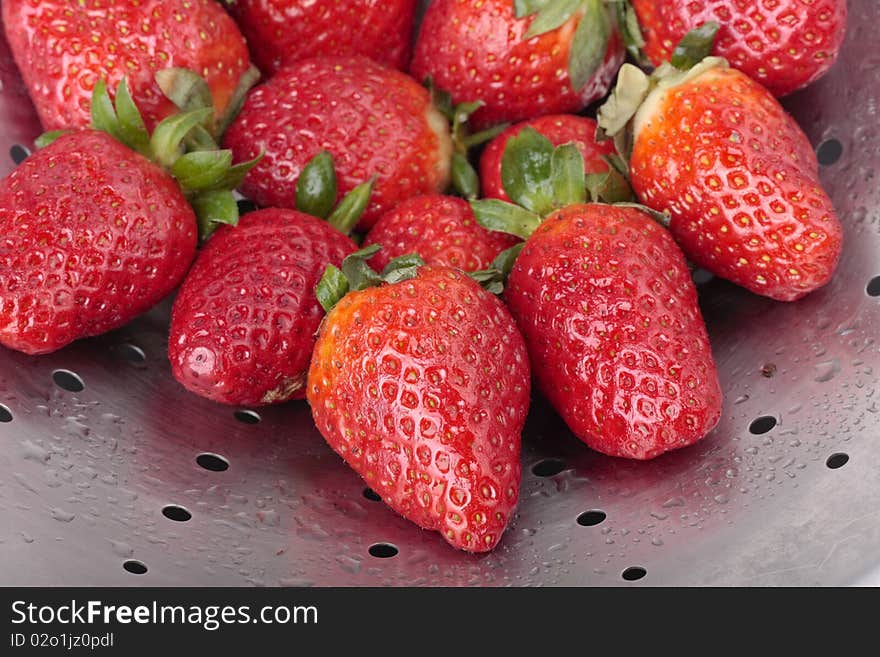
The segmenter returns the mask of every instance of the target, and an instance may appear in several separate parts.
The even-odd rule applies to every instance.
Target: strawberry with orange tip
[[[711,272],[755,292],[782,301],[794,301],[828,283],[838,263],[842,245],[842,229],[833,206],[819,180],[817,159],[805,134],[768,90],[720,58],[706,57],[712,46],[714,26],[705,26],[687,36],[671,61],[648,76],[632,65],[624,65],[612,96],[599,112],[599,123],[604,133],[615,138],[622,155],[629,160],[631,183],[642,203],[671,216],[670,230],[690,260]]]

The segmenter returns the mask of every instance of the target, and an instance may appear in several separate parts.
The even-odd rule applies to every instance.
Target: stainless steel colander
[[[830,286],[795,304],[774,303],[715,279],[700,283],[701,297],[726,397],[722,422],[700,445],[644,464],[601,457],[575,439],[542,400],[535,402],[524,437],[524,471],[519,512],[497,550],[477,557],[452,550],[437,533],[422,531],[378,502],[314,429],[304,401],[256,411],[218,406],[187,393],[172,379],[166,357],[167,303],[123,329],[40,358],[0,349],[0,585],[880,585],[880,127],[880,51],[874,33],[880,14],[876,0],[850,0],[849,35],[839,63],[825,79],[786,102],[819,150],[823,178],[844,223],[846,244],[840,269]],[[31,145],[40,128],[5,43],[0,45],[0,173],[6,174]]]

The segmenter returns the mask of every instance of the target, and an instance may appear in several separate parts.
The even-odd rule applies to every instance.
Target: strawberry
[[[415,0],[320,0],[309,2],[298,0],[236,0],[231,5],[231,12],[247,39],[252,58],[265,75],[272,76],[283,64],[313,56],[316,52],[328,55],[362,55],[386,65],[403,70],[409,63],[416,5]]]
[[[317,428],[331,446],[392,509],[423,528],[439,531],[449,544],[474,553],[495,548],[517,505],[521,471],[519,459],[521,436],[529,404],[530,384],[528,359],[521,334],[503,304],[460,271],[442,266],[421,266],[418,258],[405,258],[383,271],[385,283],[362,262],[378,248],[372,247],[346,259],[349,280],[332,267],[322,280],[322,303],[330,309],[319,333],[309,370],[307,396]],[[335,302],[351,286],[356,289]]]
[[[483,187],[483,195],[487,198],[496,198],[506,201],[510,200],[505,193],[502,178],[502,158],[508,141],[517,135],[525,128],[530,127],[544,136],[555,146],[571,143],[575,144],[585,161],[586,173],[603,173],[608,171],[609,166],[605,159],[615,154],[613,145],[606,142],[599,143],[595,139],[597,124],[593,119],[574,115],[550,115],[517,124],[508,128],[486,146],[480,160],[480,175]]]
[[[619,34],[602,0],[555,0],[551,2],[518,0],[434,0],[427,9],[416,44],[411,70],[418,80],[430,75],[439,87],[451,93],[456,102],[483,101],[486,105],[473,115],[474,126],[481,127],[505,121],[520,121],[547,114],[577,112],[605,94],[623,60],[624,52]]]
[[[179,291],[173,307],[168,351],[174,377],[190,391],[220,403],[254,406],[278,403],[304,396],[305,380],[316,332],[325,314],[313,292],[327,264],[340,265],[345,257],[358,249],[347,235],[368,202],[371,184],[360,185],[331,213],[336,196],[335,175],[330,155],[323,152],[306,168],[297,192],[300,210],[266,209],[246,214],[235,228],[222,226],[202,250]]]
[[[494,200],[473,202],[475,213],[483,225],[500,228],[527,239],[510,272],[504,298],[526,341],[537,385],[576,436],[594,449],[608,455],[644,460],[699,441],[716,425],[721,413],[721,390],[696,292],[685,258],[667,231],[644,209],[628,204],[585,203],[587,182],[582,158],[573,144],[556,147],[532,130],[526,130],[510,141],[506,153],[511,171],[505,191],[521,206]]]
[[[363,57],[324,57],[305,60],[288,65],[268,81],[251,91],[241,112],[226,133],[225,144],[241,159],[249,159],[263,152],[265,157],[245,178],[242,192],[262,207],[295,207],[295,186],[303,167],[321,150],[328,150],[336,161],[340,196],[352,190],[358,183],[374,174],[378,175],[372,199],[361,220],[360,229],[369,229],[384,212],[406,198],[443,190],[449,181],[452,144],[446,119],[432,106],[429,92],[403,73],[383,67]]]
[[[714,22],[720,25],[717,41],[712,53],[728,60],[731,65],[760,83],[778,97],[789,94],[810,84],[820,77],[833,65],[844,39],[847,12],[845,0],[774,0],[758,1],[702,0],[673,0],[662,2],[651,0],[629,0],[642,30],[644,52],[656,67],[671,59],[676,46],[690,30]]]
[[[149,128],[176,111],[153,78],[157,71],[173,67],[188,68],[207,79],[219,124],[235,109],[236,97],[253,81],[245,42],[235,23],[217,2],[210,0],[99,0],[59,1],[5,0],[2,4],[3,22],[14,58],[29,89],[44,129],[49,130],[89,126],[90,98],[97,80],[103,80],[113,89],[126,76],[133,96]]]
[[[79,338],[103,333],[125,324],[160,301],[178,285],[195,254],[197,231],[193,211],[170,175],[102,132],[86,129],[61,137],[26,160],[0,184],[0,229],[5,237],[0,244],[0,284],[5,291],[0,316],[0,344],[32,355],[54,351]]]
[[[168,350],[174,377],[190,391],[222,403],[244,405],[265,405],[303,396],[304,382],[316,331],[324,315],[312,290],[329,262],[340,266],[343,259],[358,248],[351,240],[318,218],[289,209],[264,209],[244,215],[237,227],[221,227],[200,253],[174,303]]]
[[[842,231],[831,201],[820,184],[816,158],[806,136],[768,90],[739,71],[728,67],[724,59],[707,58],[686,72],[665,64],[650,79],[633,66],[624,67],[615,94],[600,112],[599,124],[610,135],[618,135],[622,150],[631,151],[630,166],[632,186],[643,203],[671,215],[671,232],[688,257],[700,267],[755,292],[782,301],[793,301],[826,284],[835,270],[841,251]]]
[[[4,291],[0,313],[0,344],[30,354],[50,353],[79,338],[100,334],[121,326],[159,302],[178,285],[194,257],[197,238],[197,209],[204,235],[218,221],[237,221],[236,203],[227,187],[234,187],[248,165],[232,167],[230,152],[206,151],[181,155],[179,142],[211,113],[209,108],[167,118],[149,135],[125,83],[120,84],[114,108],[102,80],[95,85],[92,113],[96,129],[82,129],[63,134],[46,134],[38,143],[43,146],[0,183],[0,286]],[[111,134],[124,139],[140,153],[114,139]]]
[[[486,269],[501,252],[515,245],[518,241],[516,237],[497,232],[488,231],[477,223],[470,205],[464,199],[439,195],[426,195],[406,200],[382,216],[366,236],[364,246],[376,244],[383,247],[373,258],[372,265],[383,269],[392,259],[412,253],[418,253],[428,264],[449,266],[469,272]]]

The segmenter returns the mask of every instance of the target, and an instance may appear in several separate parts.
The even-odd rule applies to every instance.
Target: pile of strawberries
[[[534,381],[576,436],[607,455],[644,460],[700,441],[720,419],[722,395],[691,272],[692,265],[778,301],[794,301],[829,282],[841,253],[841,226],[821,185],[812,145],[776,100],[826,73],[842,44],[846,14],[845,0],[433,0],[413,45],[415,0],[236,0],[227,7],[212,0],[3,0],[4,30],[46,132],[31,155],[0,186],[0,344],[30,354],[46,354],[81,338],[117,329],[177,289],[167,350],[173,374],[190,391],[221,403],[254,406],[307,398],[318,430],[391,508],[461,549],[476,552],[494,549],[515,511],[521,474],[520,443]],[[261,208],[238,217],[242,195]],[[605,97],[593,119],[583,110]]]

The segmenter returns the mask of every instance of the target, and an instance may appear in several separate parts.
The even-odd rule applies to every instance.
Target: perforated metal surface
[[[796,304],[773,303],[714,279],[701,285],[701,296],[726,397],[723,419],[712,435],[698,446],[644,464],[599,457],[575,439],[541,400],[536,400],[524,438],[524,472],[519,513],[496,551],[477,557],[454,551],[435,533],[424,532],[363,494],[363,485],[314,431],[305,402],[243,415],[188,394],[173,381],[165,356],[168,303],[122,330],[37,359],[0,349],[0,585],[803,585],[880,584],[880,278],[880,115],[880,53],[873,34],[880,15],[876,0],[850,0],[850,32],[842,59],[827,78],[787,102],[827,162],[821,173],[845,225],[846,245],[840,269],[831,286]],[[40,131],[5,45],[0,43],[0,153],[31,141]],[[394,557],[372,556],[370,547],[385,542],[397,548]],[[75,372],[84,389],[70,393],[76,379],[55,370]],[[396,550],[374,546],[372,552],[384,556]],[[14,163],[2,157],[0,166],[5,174]]]

